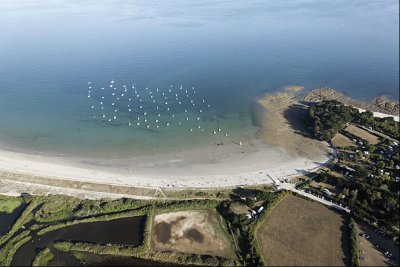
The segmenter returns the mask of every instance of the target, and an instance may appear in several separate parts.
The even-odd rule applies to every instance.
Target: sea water
[[[0,138],[2,145],[39,152],[102,157],[123,157],[191,148],[198,146],[244,140],[253,137],[258,128],[252,112],[256,98],[290,84],[302,85],[309,89],[319,86],[330,86],[360,100],[368,100],[375,96],[384,94],[396,99],[399,95],[399,34],[399,3],[395,0],[346,1],[332,0],[210,1],[116,1],[39,1],[3,0],[0,5]],[[131,90],[134,84],[138,90],[163,91],[195,88],[197,95],[189,95],[196,105],[188,101],[182,106],[176,103],[169,104],[170,109],[155,110],[163,95],[158,95],[157,103],[146,100],[143,105],[148,114],[144,116],[141,110],[128,111],[126,95],[119,103],[117,119],[108,122],[102,115],[111,116],[113,111],[111,95],[105,101],[104,110],[98,110],[101,96],[98,92],[103,87],[108,89],[112,79],[120,94],[124,84]],[[143,121],[145,116],[154,123],[137,125],[135,120],[139,115]],[[162,118],[157,129],[155,121],[159,112]],[[88,99],[89,85],[94,93]]]

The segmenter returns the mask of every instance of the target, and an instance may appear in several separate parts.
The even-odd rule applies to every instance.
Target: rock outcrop
[[[392,115],[399,115],[399,103],[391,100],[385,96],[380,96],[373,99],[372,103],[365,103],[351,98],[351,97],[347,96],[340,92],[328,87],[322,87],[314,89],[309,92],[303,97],[303,101],[310,102],[319,102],[325,100],[336,100],[341,102],[345,104],[364,109],[373,111],[380,112]]]

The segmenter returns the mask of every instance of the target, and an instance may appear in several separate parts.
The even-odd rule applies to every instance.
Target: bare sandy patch
[[[230,258],[234,257],[234,253],[227,231],[222,227],[220,222],[221,218],[214,210],[200,210],[196,211],[183,211],[160,214],[154,217],[153,233],[151,242],[153,250],[162,251],[174,251],[186,253],[193,253],[197,254],[218,256],[226,258]]]

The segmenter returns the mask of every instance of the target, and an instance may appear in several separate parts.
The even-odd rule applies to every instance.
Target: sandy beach
[[[57,157],[36,156],[2,150],[0,154],[0,170],[9,172],[35,175],[57,179],[71,180],[130,186],[189,188],[197,187],[201,188],[220,187],[227,187],[239,185],[247,185],[269,183],[271,182],[267,174],[273,175],[279,178],[301,174],[302,171],[312,170],[327,161],[327,157],[323,156],[318,159],[308,159],[297,156],[292,156],[285,152],[254,139],[241,145],[231,144],[220,147],[208,147],[199,149],[195,151],[186,151],[179,153],[114,160],[95,160]]]
[[[21,175],[30,175],[68,181],[78,181],[132,187],[171,188],[208,188],[231,187],[241,185],[272,184],[270,176],[282,179],[293,177],[315,170],[329,161],[331,151],[328,144],[311,139],[302,132],[303,126],[301,109],[297,102],[297,93],[303,88],[297,87],[291,87],[282,92],[261,98],[259,102],[265,109],[265,118],[262,126],[256,138],[237,143],[217,144],[190,150],[172,153],[121,159],[90,159],[59,156],[48,156],[28,154],[11,151],[4,149],[0,150],[0,171],[6,172],[16,176]],[[1,193],[12,194],[26,192],[29,187],[22,187],[23,181],[18,181],[19,185],[3,187]],[[60,188],[46,186],[49,191],[60,192]],[[32,180],[28,183],[32,187]]]

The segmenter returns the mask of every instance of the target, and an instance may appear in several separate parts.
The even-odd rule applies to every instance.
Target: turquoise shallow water
[[[0,7],[0,136],[2,143],[21,148],[47,152],[91,156],[130,156],[146,152],[153,153],[205,144],[250,138],[257,129],[252,114],[254,99],[262,94],[275,91],[288,84],[299,84],[311,88],[324,85],[330,86],[364,101],[382,93],[398,99],[399,79],[399,28],[398,0],[347,1],[342,0],[258,1],[116,1],[25,1],[5,0]],[[101,96],[88,97],[88,81],[92,82],[93,91],[109,86],[112,78],[120,91],[125,83],[129,89],[134,83],[139,90],[167,90],[171,84],[175,90],[195,87],[197,95],[189,97],[201,106],[203,98],[210,108],[203,107],[202,114],[188,102],[181,107],[171,103],[171,110],[161,110],[160,129],[155,125],[136,127],[134,120],[140,113],[128,112],[126,98],[119,104],[118,119],[111,122],[99,120],[104,110],[91,109],[92,104],[98,107]],[[155,103],[144,99],[149,121],[155,122],[158,113],[154,108]],[[108,101],[104,108],[107,116],[114,110]],[[179,125],[187,116],[189,121]],[[223,131],[213,134],[219,127]]]

